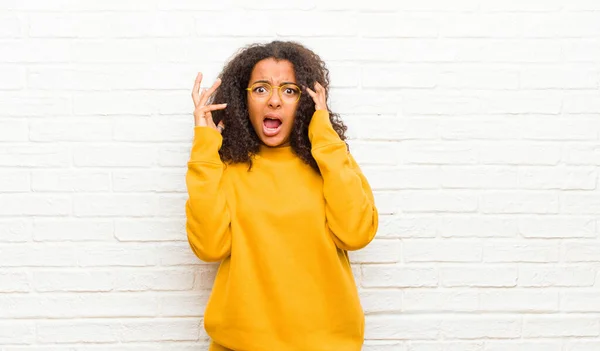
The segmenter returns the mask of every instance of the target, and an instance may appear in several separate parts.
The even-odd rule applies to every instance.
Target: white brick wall
[[[206,350],[207,338],[202,328],[202,316],[217,266],[199,262],[188,247],[184,230],[185,172],[192,134],[192,105],[189,93],[197,70],[205,73],[204,85],[210,85],[227,58],[243,45],[277,38],[299,40],[319,53],[330,66],[333,86],[331,105],[348,122],[352,150],[373,186],[381,216],[379,235],[369,247],[351,255],[367,321],[364,351],[600,351],[600,197],[598,180],[600,163],[600,1],[590,0],[477,0],[363,1],[121,0],[99,1],[45,0],[0,0],[0,351]]]

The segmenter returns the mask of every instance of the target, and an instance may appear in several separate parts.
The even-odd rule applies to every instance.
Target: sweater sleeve
[[[186,177],[186,183],[189,197],[186,203],[186,230],[189,243],[193,251],[201,260],[209,262],[214,261],[219,261],[230,255],[231,249],[231,232],[230,227],[231,219],[224,189],[223,175],[224,165],[220,159],[218,152],[222,142],[222,136],[216,131],[208,127],[195,127],[193,144]]]
[[[352,156],[348,151],[345,142],[339,138],[330,121],[328,110],[317,110],[313,116],[309,126],[309,137],[311,141],[311,151],[323,176],[326,216],[327,224],[333,235],[333,239],[338,247],[345,250],[355,250],[365,247],[375,236],[378,226],[378,214],[370,185]]]

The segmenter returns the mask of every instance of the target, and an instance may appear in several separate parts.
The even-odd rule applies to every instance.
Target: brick
[[[597,57],[600,53],[599,40],[597,39],[581,38],[570,38],[569,40],[564,42],[562,45],[564,52],[564,60],[569,63],[582,62],[596,62],[592,57]],[[570,103],[569,109],[576,109],[584,107],[586,110],[589,103],[583,102],[581,98],[578,102],[584,103],[584,105],[579,107],[574,101]]]
[[[519,271],[518,285],[526,287],[589,287],[594,285],[596,272],[594,268],[585,265],[579,266],[560,266],[543,264],[545,265],[520,265]]]
[[[95,244],[83,246],[79,248],[76,253],[79,266],[86,267],[105,267],[110,266],[138,267],[153,266],[157,264],[157,252],[161,252],[157,248],[149,245],[141,245],[137,244],[134,246],[127,244],[110,245],[106,244]]]
[[[466,341],[418,341],[410,344],[408,351],[484,351],[484,343],[480,341],[472,341],[474,342]]]
[[[408,351],[408,345],[399,341],[395,341],[391,340],[387,341],[377,340],[370,340],[366,339],[363,345],[362,351]]]
[[[384,215],[380,214],[378,229],[376,236],[378,238],[429,238],[436,237],[439,226],[439,220],[437,216],[417,215]],[[376,201],[376,205],[379,206],[379,205]]]
[[[86,93],[80,92],[74,94],[73,99],[73,107],[75,115],[145,115],[155,112],[155,107],[154,100],[148,98],[149,93],[133,92],[90,92]]]
[[[25,88],[26,80],[26,72],[24,67],[13,67],[6,65],[8,66],[0,66],[0,76],[4,78],[0,82],[0,90],[20,90]],[[10,121],[0,121],[2,129],[10,127],[10,123],[15,123]],[[6,25],[0,16],[0,38],[2,35],[3,30],[2,26]],[[0,134],[1,137],[5,134]],[[0,138],[2,141],[5,138]]]
[[[595,227],[596,229],[596,223],[594,218],[577,216],[578,217],[562,217],[544,216],[544,218],[534,217],[525,217],[519,218],[519,231],[525,238],[596,238]]]
[[[36,170],[31,172],[31,187],[33,191],[38,192],[107,192],[110,188],[110,176],[109,172],[80,170],[64,170],[58,171]]]
[[[432,313],[455,312],[472,312],[478,310],[479,302],[479,298],[477,292],[451,290],[447,289],[442,290],[418,289],[409,289],[403,293],[403,312],[421,312]]]
[[[573,190],[590,190],[595,188],[596,180],[598,176],[597,169],[590,167],[564,167],[560,168],[550,167],[525,167],[518,168],[519,188],[532,189],[550,189]]]
[[[398,312],[402,311],[403,304],[402,299],[403,294],[401,290],[393,289],[364,289],[359,291],[361,303],[366,314],[379,312],[383,313]]]
[[[134,39],[98,40],[84,40],[72,42],[70,49],[72,62],[79,63],[149,63],[154,61],[157,56],[154,43],[144,39],[132,38]],[[102,100],[97,100],[90,97],[84,101],[90,104],[95,103],[110,108],[103,103],[110,105],[117,103],[115,101]],[[102,96],[94,94],[95,98],[101,98]],[[76,107],[75,112],[79,112]],[[138,106],[142,106],[141,102]]]
[[[491,238],[514,238],[519,234],[518,219],[508,215],[487,215],[483,216],[473,215],[443,215],[438,217],[439,225],[439,232],[442,237],[455,238],[480,237]]]
[[[30,36],[39,37],[96,38],[100,37],[121,38],[160,37],[171,37],[190,36],[194,31],[194,22],[191,16],[186,16],[179,12],[129,13],[112,12],[107,14],[101,13],[38,14],[31,20]]]
[[[120,120],[115,123],[114,139],[120,141],[140,141],[163,142],[191,142],[193,139],[193,119],[188,117],[185,121],[161,120],[150,120],[139,118],[129,118],[124,120]]]
[[[479,316],[475,317],[458,315],[446,317],[441,320],[440,334],[445,338],[460,339],[468,339],[491,338],[503,339],[518,338],[521,336],[521,329],[522,325],[520,317],[506,316]]]
[[[480,297],[481,311],[503,313],[530,313],[555,312],[559,312],[559,293],[556,291],[544,291],[544,289],[497,289],[489,291],[482,291]]]
[[[403,258],[404,262],[477,262],[481,261],[482,255],[482,244],[478,242],[458,240],[443,240],[421,239],[407,239],[403,241]]]
[[[28,219],[0,219],[0,242],[23,242],[30,241],[32,236],[32,221]]]
[[[69,40],[58,38],[48,38],[40,39],[32,38],[28,40],[14,41],[1,43],[3,47],[2,55],[0,58],[0,62],[13,63],[41,63],[45,64],[54,63],[70,63],[73,57],[72,45]],[[20,111],[27,110],[27,106],[19,106]],[[52,104],[51,100],[45,100],[45,104]],[[60,103],[60,101],[53,101],[56,103]]]
[[[77,265],[76,252],[75,247],[71,245],[59,244],[55,245],[41,244],[10,244],[10,251],[4,246],[0,246],[0,250],[4,253],[0,257],[0,267],[71,267]]]
[[[30,286],[28,276],[26,272],[10,271],[4,271],[0,270],[0,292],[3,293],[26,292],[30,291]],[[2,337],[0,333],[0,340],[2,340]]]
[[[431,340],[436,339],[439,333],[441,324],[439,319],[427,316],[411,315],[400,315],[394,316],[377,315],[373,316],[366,316],[365,335],[365,339],[411,340]]]
[[[589,312],[596,312],[600,311],[600,297],[596,292],[590,291],[566,291],[561,293],[560,302],[561,311],[568,312],[580,312],[584,313]]]
[[[82,321],[78,320],[72,321],[66,321],[54,320],[52,321],[40,321],[36,323],[36,338],[39,343],[45,344],[86,342],[89,343],[113,343],[119,341],[118,336],[120,325],[114,322],[107,323],[106,321]]]
[[[575,192],[569,193],[565,192],[560,194],[561,212],[567,214],[573,214],[578,215],[589,214],[594,215],[600,213],[600,196],[594,193],[589,193]]]
[[[362,268],[362,282],[364,287],[434,287],[438,285],[438,273],[436,269],[427,267],[399,266],[387,265],[364,265]]]
[[[517,187],[518,181],[517,175],[518,169],[514,167],[502,166],[457,166],[445,165],[440,167],[440,171],[441,187],[448,188],[473,189],[477,188],[482,189],[497,188],[504,189],[513,189]]]
[[[63,216],[71,214],[71,200],[68,196],[56,195],[20,194],[0,194],[0,201],[3,205],[0,209],[0,216],[19,216],[26,215],[49,216]]]
[[[80,119],[53,119],[50,121],[43,121],[37,120],[30,123],[29,139],[33,141],[75,141],[82,142],[109,141],[112,139],[113,129],[112,123],[108,120],[104,121],[83,121]]]
[[[76,166],[81,167],[149,167],[155,165],[156,159],[157,148],[150,145],[138,145],[134,146],[120,143],[116,144],[94,145],[90,143],[73,150],[73,161]]]
[[[170,317],[200,317],[204,315],[204,311],[210,295],[210,290],[204,290],[204,291],[189,293],[189,292],[173,294],[172,293],[167,296],[163,296],[159,297],[159,312],[161,316]]]
[[[511,13],[489,13],[473,12],[471,13],[452,13],[439,19],[440,25],[440,34],[446,37],[469,38],[511,38],[520,37],[525,19],[521,16]]]
[[[565,163],[572,165],[600,165],[600,146],[596,144],[571,144],[565,147]]]
[[[440,281],[442,286],[447,287],[513,287],[517,285],[518,271],[516,267],[506,266],[464,266],[445,266],[440,268]]]
[[[186,169],[168,170],[121,171],[117,170],[112,173],[112,177],[113,191],[118,192],[168,192],[187,193],[185,181]]]
[[[572,242],[567,242],[563,243],[562,248],[562,258],[567,262],[600,262],[600,245],[594,242],[584,241],[578,242],[574,241]]]
[[[403,150],[405,154],[404,158],[406,163],[413,164],[475,164],[478,159],[478,149],[473,143],[469,142],[445,141],[441,142],[437,141],[433,142],[407,141]]]
[[[394,240],[375,239],[366,247],[360,250],[351,252],[349,253],[351,262],[354,263],[395,263],[400,261],[401,245],[400,241]]]
[[[30,176],[29,172],[21,170],[10,170],[6,171],[2,171],[0,174],[0,192],[7,193],[16,192],[14,193],[23,192],[28,192],[31,190],[30,181]]]
[[[50,218],[46,219],[34,219],[33,232],[34,241],[50,242],[54,241],[58,242],[67,241],[103,242],[114,241],[114,226],[111,220],[93,219],[67,219]]]
[[[472,212],[476,211],[478,201],[476,193],[471,191],[455,190],[446,190],[442,191],[434,190],[412,190],[399,193],[397,202],[400,204],[400,208],[406,213],[429,212]]]
[[[31,295],[9,296],[0,296],[0,316],[11,318],[38,318],[42,317],[49,318],[104,317],[149,317],[157,315],[158,309],[157,297],[145,295],[138,293],[103,294],[91,293],[73,293],[61,295],[47,294],[40,296]]]
[[[185,219],[172,219],[119,219],[115,220],[115,237],[120,241],[187,241],[185,226]]]
[[[556,165],[561,158],[561,151],[560,146],[555,143],[530,143],[518,141],[510,143],[506,142],[489,143],[485,143],[480,146],[480,159],[483,164],[490,165]]]
[[[546,341],[518,340],[492,340],[486,341],[485,346],[485,351],[503,351],[507,350],[516,351],[563,351],[563,341],[559,339],[554,341]]]
[[[170,341],[174,340],[183,341],[194,341],[198,340],[203,323],[203,321],[196,318],[162,318],[150,320],[129,320],[122,322],[119,338],[120,342],[147,341]]]
[[[438,76],[436,72],[428,68],[421,68],[408,65],[403,66],[393,65],[365,65],[361,70],[361,87],[370,88],[434,88],[438,82]]]
[[[22,17],[15,13],[11,14],[7,13],[3,13],[0,17],[0,38],[18,38],[23,36],[23,30]],[[5,76],[0,73],[0,76]],[[0,82],[0,87],[2,84]]]
[[[531,316],[525,316],[523,319],[523,329],[522,336],[526,338],[549,337],[555,338],[560,337],[585,337],[598,336],[600,332],[600,325],[598,319],[592,316],[579,315],[575,314],[567,315],[553,315]]]
[[[594,89],[597,85],[594,75],[598,72],[584,68],[558,65],[560,66],[540,67],[530,67],[521,71],[520,74],[521,87],[525,89]],[[558,118],[554,117],[548,118],[548,116],[531,117],[527,116],[523,121],[529,126],[528,120],[534,119],[543,119],[547,121],[559,121],[564,125],[570,127],[570,132],[578,132],[583,135],[585,131],[582,126],[575,123],[570,123],[569,119]],[[547,131],[549,126],[545,124],[538,124],[539,130],[534,131],[527,128],[523,128],[523,133],[528,133],[535,137]],[[560,138],[560,134],[554,129],[556,135]],[[553,127],[555,123],[551,123],[549,127]]]
[[[432,14],[428,13],[408,13],[361,13],[359,19],[358,24],[361,37],[368,38],[388,38],[392,37],[413,38],[417,37],[428,38],[434,38],[438,36],[440,26],[438,22],[439,18]],[[375,7],[370,7],[366,10],[373,10]]]
[[[436,139],[439,137],[438,126],[440,122],[437,118],[433,118],[424,116],[414,117],[405,117],[393,114],[384,114],[367,113],[358,115],[346,115],[342,116],[344,121],[349,127],[348,131],[350,136],[354,139],[367,140],[377,140],[384,141],[413,139],[424,140]],[[380,127],[385,125],[385,129]]]
[[[0,120],[0,141],[5,142],[23,142],[28,140],[28,129],[27,122],[23,120]],[[0,77],[4,73],[0,71]],[[0,89],[2,89],[1,85]]]
[[[112,290],[115,285],[115,272],[109,271],[76,271],[69,269],[54,270],[44,269],[34,271],[32,275],[32,285],[35,291],[42,292],[108,292]]]
[[[409,189],[437,189],[442,181],[438,167],[436,166],[422,165],[424,166],[398,167],[391,168],[379,166],[369,166],[362,169],[370,184],[373,189],[382,190]]]
[[[600,346],[600,341],[592,340],[575,340],[573,341],[569,341],[565,346],[565,351],[593,351],[597,350]],[[556,348],[556,351],[561,351],[564,349],[560,349]]]
[[[559,209],[559,203],[558,194],[547,191],[526,191],[507,190],[505,191],[489,191],[481,195],[481,211],[487,214],[549,214],[558,213]]]
[[[557,262],[559,258],[559,246],[557,242],[528,239],[527,240],[517,241],[488,242],[484,244],[483,253],[483,258],[484,262]]]
[[[37,168],[50,167],[67,167],[71,164],[70,151],[66,146],[60,145],[37,145],[29,144],[15,145],[5,144],[0,146],[0,166],[21,167],[33,167]]]
[[[563,98],[563,113],[597,113],[598,109],[600,106],[600,98],[595,94],[591,94],[585,91],[581,92],[574,91],[570,94],[566,94]]]
[[[29,321],[18,321],[13,320],[9,321],[5,321],[0,323],[0,342],[2,345],[19,344],[32,344],[35,340],[35,326],[33,322]]]
[[[206,271],[206,267],[202,267],[195,270],[175,268],[162,269],[154,268],[133,268],[120,269],[113,275],[114,279],[113,290],[118,291],[187,291],[192,289],[195,283],[196,278],[200,278],[198,272]],[[212,279],[210,285],[204,288],[208,289],[212,288]]]

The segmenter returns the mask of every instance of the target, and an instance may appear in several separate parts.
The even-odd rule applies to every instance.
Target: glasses
[[[262,82],[253,84],[250,88],[245,89],[250,92],[250,95],[253,100],[259,102],[264,102],[270,99],[272,95],[274,89],[277,89],[280,98],[283,102],[288,103],[295,103],[299,101],[301,95],[301,91],[300,87],[294,84],[290,83],[279,86],[273,86],[268,83]]]

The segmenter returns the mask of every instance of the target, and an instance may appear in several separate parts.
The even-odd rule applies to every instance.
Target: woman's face
[[[270,147],[287,146],[290,141],[290,136],[294,122],[300,92],[300,88],[296,85],[295,72],[292,63],[286,60],[277,61],[271,57],[260,61],[253,68],[248,86],[247,99],[250,121],[257,135],[262,143]]]

